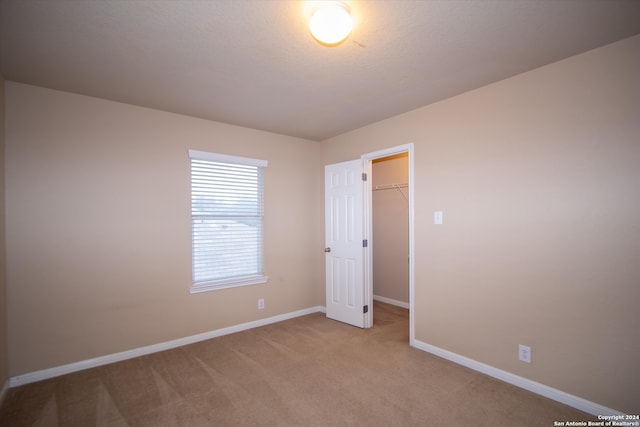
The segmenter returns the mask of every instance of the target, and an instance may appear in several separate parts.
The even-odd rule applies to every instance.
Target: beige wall
[[[409,303],[409,266],[408,262],[409,252],[409,224],[408,196],[408,188],[375,190],[376,186],[384,186],[408,182],[408,156],[406,154],[374,161],[372,167],[372,185],[374,189],[372,196],[372,231],[373,267],[373,292],[375,296],[393,299],[400,302]]]
[[[157,343],[324,304],[321,294],[323,266],[315,261],[322,244],[320,228],[322,207],[316,193],[323,176],[309,172],[320,168],[320,146],[315,142],[15,83],[6,82],[6,164],[7,280],[9,331],[9,376],[13,376]],[[269,160],[265,176],[265,267],[270,280],[267,284],[189,295],[191,275],[190,174],[188,148]],[[265,298],[266,310],[257,310],[257,298]]]
[[[410,142],[415,143],[415,243],[416,269],[415,302],[416,339],[627,413],[640,413],[640,372],[638,368],[640,317],[640,96],[640,35],[579,55],[325,141],[322,148],[325,164],[354,159],[365,153]],[[518,343],[532,346],[532,364],[517,361]],[[434,210],[444,211],[444,225],[433,226]]]
[[[4,109],[5,101],[4,90],[5,82],[1,75],[0,78],[0,391],[4,386],[8,377],[8,359],[7,336],[7,312],[5,268],[5,205],[4,200],[5,196],[4,175],[5,164],[4,159],[5,144],[4,143],[5,128],[4,121]]]

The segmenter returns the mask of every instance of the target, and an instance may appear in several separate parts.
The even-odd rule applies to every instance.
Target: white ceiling
[[[640,33],[640,0],[503,0],[347,1],[356,25],[348,40],[333,49],[319,45],[311,38],[304,21],[309,12],[309,1],[253,0],[166,1],[154,0],[70,0],[0,0],[0,71],[5,79],[109,99],[319,141],[362,126],[615,41]]]

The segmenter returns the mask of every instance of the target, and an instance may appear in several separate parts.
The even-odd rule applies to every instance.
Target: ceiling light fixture
[[[309,28],[313,37],[321,43],[329,46],[333,46],[337,45],[345,39],[350,34],[353,24],[349,9],[342,1],[318,1],[309,21]]]

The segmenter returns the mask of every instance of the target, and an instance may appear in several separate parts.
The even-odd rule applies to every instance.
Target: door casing
[[[364,206],[363,215],[364,237],[369,243],[365,249],[364,258],[364,298],[370,309],[365,315],[365,329],[373,326],[373,249],[374,242],[372,230],[372,217],[373,213],[372,204],[372,168],[373,160],[404,153],[408,153],[408,191],[409,207],[408,211],[409,217],[409,333],[410,345],[414,347],[415,335],[415,317],[414,313],[415,285],[415,264],[414,211],[414,144],[410,143],[361,155],[365,171],[368,177],[365,186],[363,202]]]

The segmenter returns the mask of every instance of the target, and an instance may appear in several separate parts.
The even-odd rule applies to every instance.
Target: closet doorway
[[[414,316],[413,309],[414,287],[413,188],[413,143],[368,154],[362,156],[365,161],[365,169],[369,178],[366,183],[365,199],[365,225],[371,244],[365,256],[366,286],[371,302],[377,301],[409,311],[409,344],[413,345],[414,337]],[[369,325],[374,326],[377,319],[382,321],[382,313],[377,317],[375,308]]]
[[[409,309],[409,228],[408,213],[409,209],[408,192],[408,152],[372,160],[372,238],[374,243],[372,252],[373,260],[373,299],[382,302]]]

